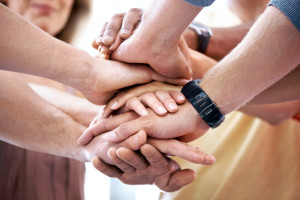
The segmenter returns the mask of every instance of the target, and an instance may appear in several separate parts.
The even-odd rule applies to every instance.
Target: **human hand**
[[[170,113],[165,116],[159,116],[155,114],[150,110],[148,115],[142,116],[134,120],[123,123],[119,123],[121,125],[109,134],[107,136],[108,140],[115,142],[119,142],[127,138],[131,135],[138,132],[140,130],[146,131],[147,135],[156,138],[166,139],[169,138],[181,137],[182,140],[187,142],[195,139],[199,137],[205,133],[209,128],[207,124],[199,117],[196,111],[190,103],[187,102],[179,106],[179,110],[175,113]],[[119,115],[98,121],[95,125],[88,128],[80,138],[79,141],[80,144],[85,144],[89,142],[93,137],[98,135],[104,132],[115,129],[108,125],[114,122],[114,118],[122,117],[123,113]]]
[[[107,153],[109,149],[113,147],[115,148],[124,147],[128,148],[132,150],[139,150],[142,145],[146,143],[147,137],[146,133],[143,131],[138,131],[140,132],[131,137],[129,137],[125,140],[126,141],[114,143],[116,142],[111,142],[107,140],[108,132],[102,134],[98,136],[93,138],[93,140],[86,145],[82,147],[85,153],[84,152],[86,160],[87,161],[91,161],[91,159],[95,156],[96,156],[108,164],[113,164],[109,158]],[[123,123],[127,121],[135,119],[138,117],[135,113],[131,112],[127,112],[122,116],[116,116],[114,123],[114,124]]]
[[[118,48],[118,47],[123,41],[124,40],[128,39],[137,27],[141,19],[143,12],[143,10],[138,8],[132,8],[126,13],[121,13],[113,15],[113,16],[110,21],[105,23],[102,28],[98,37],[94,40],[92,44],[94,48],[98,49],[99,53],[100,53],[99,57],[102,58],[109,59],[110,57],[110,53]]]
[[[141,116],[148,115],[149,113],[146,108],[147,107],[151,109],[158,115],[166,115],[169,111],[169,113],[173,113],[177,111],[178,110],[178,106],[176,106],[185,102],[185,98],[184,97],[180,92],[174,91],[159,91],[146,93],[138,97],[134,97],[128,100],[125,105],[117,112],[119,113],[123,113],[129,111],[134,111]]]
[[[155,70],[163,75],[171,77],[190,78],[193,73],[188,65],[189,56],[188,47],[183,37],[176,41],[166,41],[165,38],[160,39],[154,38],[147,38],[148,36],[143,33],[136,26],[140,22],[142,11],[137,9],[133,15],[130,11],[124,18],[124,14],[119,14],[114,16],[109,23],[105,24],[100,35],[93,44],[95,48],[100,48],[100,54],[104,55],[103,58],[108,58],[109,53],[115,50],[112,54],[112,59],[132,63],[143,63],[148,64]],[[120,34],[123,30],[121,27],[123,22],[124,26],[130,27],[125,37],[121,38]],[[127,40],[131,33],[133,33],[131,37]],[[160,51],[163,45],[164,51]],[[126,20],[128,15],[130,20]],[[134,28],[137,31],[133,31]],[[127,39],[124,42],[123,39]],[[109,47],[108,45],[113,45]]]
[[[109,99],[114,96],[114,95],[119,89],[138,84],[146,83],[155,80],[163,82],[167,82],[180,85],[184,84],[188,81],[184,79],[176,79],[164,77],[145,65],[136,65],[123,63],[115,61],[105,60],[101,60],[94,58],[94,63],[88,77],[85,78],[87,84],[82,84],[77,87],[85,96],[88,100],[96,104],[106,104]]]
[[[95,168],[106,175],[120,179],[123,183],[130,184],[154,184],[161,189],[168,192],[175,191],[190,183],[195,179],[195,174],[193,170],[187,169],[181,170],[179,165],[173,160],[169,158],[164,156],[153,146],[149,144],[144,144],[140,150],[141,154],[137,153],[125,148],[113,149],[115,148],[110,149],[109,152],[110,157],[115,166],[108,165],[104,163],[98,158],[93,158],[92,162]],[[178,151],[185,152],[190,149],[183,149],[167,148],[172,151]],[[160,140],[156,140],[158,142],[164,142],[166,141]],[[159,144],[160,147],[164,147],[166,145]],[[171,145],[174,147],[179,147],[176,145]],[[150,140],[154,140],[156,139],[148,139]]]
[[[171,112],[177,111],[177,104],[181,104],[185,102],[185,98],[181,92],[179,92],[182,86],[177,86],[159,82],[153,80],[153,82],[139,86],[138,86],[120,91],[115,97],[110,100],[104,109],[103,113],[101,118],[105,118],[109,116],[114,111],[119,109],[126,104],[130,104],[131,110],[135,110],[138,114],[143,115],[144,112],[149,113],[141,103],[137,102],[138,99],[150,107],[159,115],[165,115],[167,110]],[[169,105],[171,103],[176,103],[175,106]],[[143,95],[146,93],[151,93],[153,94]],[[165,91],[169,91],[169,94],[166,94]],[[140,106],[136,108],[136,103]],[[164,106],[164,108],[162,107],[161,102]],[[160,111],[165,110],[164,113]]]

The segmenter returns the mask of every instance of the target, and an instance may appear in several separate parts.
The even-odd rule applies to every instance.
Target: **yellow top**
[[[227,118],[223,124],[218,128],[209,131],[201,138],[191,143],[191,145],[200,147],[205,152],[215,155],[217,160],[215,164],[210,166],[195,165],[181,159],[176,159],[183,168],[190,168],[196,171],[197,179],[191,184],[176,192],[170,193],[161,193],[160,198],[162,200],[170,199],[187,200],[273,200],[300,199],[300,123],[295,120],[291,119],[277,126],[272,126],[265,122],[257,118],[246,115],[240,112],[232,112]]]

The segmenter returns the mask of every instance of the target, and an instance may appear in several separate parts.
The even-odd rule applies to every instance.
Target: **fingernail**
[[[96,39],[96,43],[101,43],[102,41],[101,37],[99,37]]]
[[[105,54],[100,54],[100,59],[105,59]]]
[[[185,97],[181,95],[178,95],[177,99],[180,100],[185,100]]]
[[[162,114],[167,112],[167,111],[164,107],[160,106],[158,107],[159,113],[161,113]]]
[[[110,160],[112,160],[112,158],[110,154],[111,149],[110,148],[107,152],[107,155]]]
[[[177,105],[173,103],[169,103],[169,105],[168,105],[171,110],[173,110],[177,109]]]
[[[100,44],[98,47],[98,48],[99,53],[102,47]]]
[[[144,116],[149,114],[147,110],[143,109],[141,112],[141,115]]]
[[[139,134],[136,134],[134,137],[134,142],[137,143],[138,143],[139,139]]]
[[[114,39],[110,36],[108,35],[104,37],[103,40],[104,43],[109,43]]]
[[[129,34],[129,30],[125,29],[123,30],[122,30],[121,34]]]
[[[115,109],[117,107],[118,103],[119,102],[115,102],[111,107],[111,109]]]

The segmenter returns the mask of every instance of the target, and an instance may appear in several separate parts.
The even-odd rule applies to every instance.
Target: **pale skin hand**
[[[174,155],[195,163],[202,164],[211,164],[214,162],[214,158],[200,151],[199,149],[190,147],[186,144],[176,140],[172,139],[168,139],[166,140],[150,140],[152,145],[153,145],[160,151],[166,154],[170,155]],[[129,123],[132,121],[139,119],[137,114],[130,112],[122,114],[101,120],[89,127],[79,139],[78,142],[82,145],[90,144],[91,140],[93,142],[95,138],[99,137],[100,134],[112,130],[116,129],[118,127],[122,124]],[[115,142],[110,139],[111,137],[112,133],[106,133],[105,139],[109,142]],[[145,131],[141,129],[141,130],[137,131],[141,134],[145,133]],[[180,148],[189,148],[185,151],[181,151]],[[124,139],[120,138],[120,142]],[[102,131],[106,129],[107,131]]]
[[[215,158],[200,151],[200,149],[190,146],[185,143],[172,139],[163,140],[148,138],[147,143],[140,148],[142,155],[140,155],[130,150],[138,147],[136,140],[126,140],[126,145],[130,147],[130,149],[126,148],[120,148],[116,151],[116,147],[110,148],[106,154],[108,145],[106,145],[102,148],[98,148],[96,155],[92,161],[96,169],[111,177],[115,177],[127,184],[154,184],[164,191],[173,191],[177,190],[193,181],[195,178],[194,171],[186,169],[182,171],[178,164],[172,160],[162,155],[161,152],[167,155],[174,155],[182,158],[194,163],[209,165],[215,163]],[[136,114],[128,112],[122,115],[124,116],[119,115],[108,119],[104,119],[105,127],[108,129],[115,129],[120,124],[132,120],[133,116],[138,117]],[[89,146],[97,140],[101,138],[105,140],[109,144],[113,144],[107,140],[106,133],[96,137],[86,146]],[[140,137],[144,142],[144,138],[147,134],[143,131],[139,131]],[[104,160],[100,158],[106,159],[108,155],[110,160]],[[133,144],[136,147],[132,147]],[[152,148],[149,144],[153,146]],[[145,161],[146,158],[148,162]],[[108,164],[113,164],[113,166]]]
[[[118,148],[122,146],[131,149],[138,150],[140,146],[146,142],[146,136],[145,132],[141,132],[123,142],[118,144],[109,142],[106,138],[106,134],[97,137],[90,143],[84,147],[77,145],[77,140],[83,130],[86,128],[74,120],[63,112],[47,102],[34,93],[27,84],[17,78],[10,73],[6,72],[0,72],[1,79],[0,92],[0,103],[3,109],[0,114],[1,140],[27,149],[75,159],[85,162],[90,160],[92,157],[97,156],[108,163],[112,163],[107,154],[107,150],[113,147]],[[161,151],[171,155],[174,147],[183,148],[190,158],[197,161],[199,158],[199,150],[191,147],[185,146],[177,141],[180,144],[175,144],[171,139],[162,144],[157,144],[161,146]],[[172,174],[164,174],[164,176],[153,171],[152,176],[156,176],[160,175],[162,179],[169,180]],[[169,183],[171,188],[177,188],[176,184]],[[131,173],[129,179],[134,180],[135,175]],[[184,176],[182,172],[175,177]],[[172,168],[174,172],[180,169]],[[181,177],[184,181],[186,177]],[[129,115],[128,120],[132,119]],[[27,106],[18,106],[23,104]],[[135,176],[140,176],[140,173]]]
[[[253,100],[251,100],[250,104],[273,103],[278,103],[282,101],[291,101],[295,100],[299,98],[299,94],[297,86],[299,85],[298,71],[299,72],[299,67],[276,83],[272,86],[256,96]],[[215,29],[216,34],[214,35],[219,37],[215,42],[220,43],[219,39],[223,39],[227,37],[218,36],[225,32],[233,38],[228,45],[224,44],[229,47],[223,48],[222,47],[222,51],[228,49],[221,55],[225,56],[233,47],[239,43],[251,26],[254,19],[253,18],[251,22],[247,22],[241,26],[233,27],[226,29]],[[189,64],[193,71],[193,78],[195,79],[199,78],[202,79],[202,76],[212,67],[217,63],[213,60],[204,55],[194,51],[190,50],[190,55]],[[111,35],[115,35],[123,30],[121,26],[122,21],[118,18],[114,18],[108,23],[114,24],[113,29],[110,30],[104,33],[106,34]],[[135,18],[127,21],[123,20],[123,26],[134,26],[138,21],[139,17],[136,16]],[[185,35],[188,40],[188,43],[195,42],[195,36],[186,36],[193,31],[187,30]],[[211,47],[216,46],[223,46],[219,44],[217,45],[211,44]],[[128,15],[134,16],[129,11]],[[262,5],[263,9],[265,8],[265,5]],[[259,71],[265,67],[261,67]],[[280,47],[276,49],[283,49]],[[212,49],[211,53],[214,54]],[[250,39],[248,42],[252,40]],[[273,41],[277,41],[277,39]],[[268,52],[267,50],[264,52]],[[216,52],[214,53],[220,54]],[[289,86],[293,85],[293,87]],[[292,25],[291,27],[293,29]]]
[[[130,184],[154,184],[162,190],[169,192],[175,191],[190,183],[195,179],[195,174],[193,170],[187,169],[181,170],[179,165],[175,161],[164,156],[157,150],[152,146],[148,144],[144,144],[140,149],[141,155],[138,154],[126,148],[112,149],[109,150],[110,157],[113,162],[117,167],[111,166],[104,163],[100,160],[98,158],[94,158],[92,161],[95,168],[106,175],[120,179],[123,183]],[[144,158],[140,157],[144,155]]]
[[[110,21],[105,23],[102,28],[99,35],[93,42],[93,47],[98,49],[100,54],[99,57],[109,59],[110,57],[110,53],[117,49],[122,42],[122,41],[127,39],[132,35],[134,31],[137,27],[141,19],[144,10],[136,8],[132,8],[126,13],[121,13],[113,15],[113,16]]]
[[[0,7],[1,23],[1,27],[7,27],[5,31],[1,31],[1,41],[0,50],[6,53],[0,55],[1,65],[1,69],[26,73],[49,78],[65,84],[77,89],[83,93],[87,99],[96,104],[104,104],[121,88],[137,84],[145,83],[154,80],[162,81],[163,82],[167,81],[178,84],[183,84],[187,81],[180,80],[176,80],[164,77],[155,72],[150,68],[144,65],[132,65],[94,58],[90,56],[85,52],[56,39],[45,33],[20,17],[1,4]]]
[[[179,106],[179,110],[175,113],[170,113],[167,115],[162,117],[155,114],[149,109],[150,114],[137,118],[139,119],[134,120],[124,123],[120,123],[121,125],[108,135],[110,141],[118,142],[125,139],[131,135],[136,133],[140,130],[144,130],[149,136],[162,139],[179,137],[186,135],[183,139],[185,141],[190,141],[195,139],[199,137],[205,133],[209,128],[198,115],[196,111],[189,102],[187,102]],[[88,128],[84,133],[79,142],[82,144],[86,144],[95,136],[112,129],[109,129],[107,125],[114,119],[109,118],[98,121],[94,126]],[[122,114],[114,117],[122,117]]]
[[[109,23],[104,24],[104,26],[99,37],[94,41],[93,46],[98,49],[100,54],[99,57],[108,59],[113,51],[112,59],[119,60],[131,63],[147,63],[157,71],[162,74],[171,77],[181,77],[190,78],[191,74],[191,70],[189,66],[189,58],[186,52],[185,47],[179,39],[180,35],[178,37],[177,42],[173,44],[173,40],[157,42],[163,42],[164,44],[154,44],[152,40],[153,48],[149,45],[147,46],[142,43],[146,38],[139,41],[139,45],[136,45],[139,37],[136,33],[126,41],[122,43],[123,40],[128,38],[132,34],[135,29],[138,30],[137,26],[143,12],[139,9],[134,9],[124,16],[124,13],[114,15]],[[159,51],[160,47],[155,45],[163,45],[165,50],[164,52]],[[137,53],[138,51],[139,57],[133,56],[133,53]],[[148,52],[144,52],[146,48]],[[127,34],[123,34],[125,31]],[[167,42],[171,44],[165,44]]]
[[[1,140],[8,142],[17,146],[32,150],[75,159],[85,162],[96,156],[109,163],[113,164],[107,154],[107,150],[113,147],[117,148],[121,146],[131,149],[137,149],[146,142],[146,133],[140,133],[119,144],[109,142],[105,137],[105,133],[97,137],[90,143],[83,147],[78,145],[76,141],[85,127],[74,120],[63,112],[39,97],[32,91],[29,86],[8,72],[1,72],[0,98],[0,102],[2,109],[0,114]],[[147,167],[147,169],[139,170],[139,173],[131,173],[125,176],[128,181],[140,183],[149,183],[149,179],[144,179],[145,182],[137,181],[143,172],[149,174],[154,179],[159,181],[152,181],[159,187],[167,191],[179,188],[191,182],[194,178],[192,171],[182,172],[174,162],[168,160],[168,166],[172,168],[167,170],[164,162],[154,163],[152,167]],[[161,146],[161,151],[171,155],[173,150],[183,149],[189,156],[195,160],[199,159],[199,150],[191,147],[185,146],[177,141],[179,145],[170,140],[166,141],[157,141],[159,146]],[[169,180],[179,179],[181,182],[170,182]],[[156,170],[151,169],[157,166]],[[23,104],[27,106],[19,106]]]
[[[155,104],[149,103],[147,104],[155,113],[159,115],[163,115],[167,113],[167,111],[172,112],[177,111],[177,106],[173,107],[168,104],[173,103],[180,104],[184,103],[185,99],[182,93],[179,92],[181,88],[180,86],[171,85],[159,82],[151,82],[151,83],[127,89],[121,91],[113,98],[109,101],[105,108],[101,118],[105,118],[109,116],[112,112],[119,109],[125,105],[129,103],[129,99],[133,99],[131,102],[131,109],[138,113],[140,115],[145,115],[141,113],[143,113],[146,108],[134,100],[136,100],[144,94],[149,93],[153,93],[157,91],[162,91],[155,94],[147,95],[152,99],[147,98],[147,96],[141,97],[143,98],[142,102],[147,102],[151,101]],[[165,107],[165,112],[159,112],[162,110],[161,106]],[[134,106],[134,102],[138,103],[138,107]],[[162,95],[158,98],[157,95]],[[167,91],[170,94],[166,94]],[[169,99],[171,95],[172,99]]]
[[[142,18],[143,13],[142,9],[135,8],[130,10],[126,13],[122,13],[116,14],[112,17],[110,21],[105,23],[102,28],[99,35],[93,42],[93,47],[99,49],[99,57],[108,59],[110,58],[110,54],[118,48],[122,42],[130,37],[138,26]],[[249,30],[253,23],[254,22],[246,22],[241,25],[225,28],[212,28],[213,35],[211,37],[205,54],[214,59],[219,60],[224,57],[242,40]],[[197,50],[199,43],[198,39],[198,35],[191,29],[188,28],[182,33],[190,49]]]
[[[133,137],[119,144],[109,142],[104,136],[97,138],[87,146],[83,147],[78,145],[77,141],[82,132],[87,128],[81,122],[77,122],[63,111],[52,105],[40,97],[25,83],[13,74],[1,70],[0,76],[1,77],[0,92],[0,103],[2,109],[0,115],[1,140],[26,149],[76,159],[84,162],[89,161],[96,154],[107,160],[104,154],[106,152],[97,152],[101,148],[106,149],[123,146],[132,149],[139,149],[140,146],[146,142],[146,134],[137,134],[137,138]]]
[[[180,77],[191,78],[191,70],[188,66],[187,61],[180,49],[178,42],[182,32],[190,22],[198,13],[202,9],[191,5],[183,1],[177,1],[169,0],[167,1],[159,1],[155,2],[145,11],[140,25],[132,36],[121,44],[116,51],[112,55],[112,59],[119,60],[131,63],[146,63],[161,74],[171,77]],[[185,19],[181,19],[178,14],[178,9],[183,14],[187,17]],[[169,27],[169,26],[173,21],[176,27]],[[165,50],[161,51],[162,45]],[[140,54],[138,58],[136,57],[137,53]],[[164,33],[160,30],[166,31]],[[168,29],[164,28],[168,27]]]
[[[146,108],[148,107],[149,108],[157,114],[162,116],[167,114],[169,111],[169,113],[173,113],[177,111],[178,110],[178,106],[176,106],[185,102],[185,98],[184,97],[180,92],[172,91],[164,91],[158,90],[160,91],[146,93],[138,97],[134,97],[130,99],[127,101],[125,106],[121,108],[119,112],[121,113],[129,111],[134,111],[141,116],[143,116],[149,114],[149,113]],[[180,97],[182,98],[177,99],[175,98]]]

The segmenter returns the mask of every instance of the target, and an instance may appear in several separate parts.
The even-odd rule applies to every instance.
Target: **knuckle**
[[[114,28],[113,24],[108,24],[106,28],[106,30],[105,34],[110,34],[111,32],[112,30],[113,32]]]
[[[101,125],[104,131],[108,130],[109,124],[108,126],[108,121],[105,119],[104,119],[101,121]]]
[[[131,13],[135,13],[140,14],[142,13],[142,9],[138,8],[132,8],[128,11]]]
[[[111,19],[113,20],[116,19],[122,19],[124,17],[125,13],[116,13],[118,14],[114,14]]]
[[[155,124],[155,120],[151,115],[150,113],[149,115],[143,116],[143,120],[141,125],[144,127],[144,131],[145,130],[147,134],[152,131],[153,131],[153,128]]]
[[[136,97],[132,97],[134,98],[131,98],[126,102],[126,106],[124,106],[128,109],[133,109],[135,107],[137,107],[135,106],[139,103],[136,101],[138,101]]]
[[[123,134],[128,132],[128,127],[127,123],[124,123],[120,125],[118,129],[118,131],[116,131],[116,134]]]
[[[155,96],[152,94],[154,93],[148,92],[144,94],[143,93],[142,98],[147,99],[151,99]]]
[[[134,142],[135,141],[130,138],[126,139],[124,142],[124,146],[132,150],[137,150],[138,149],[138,145]]]

